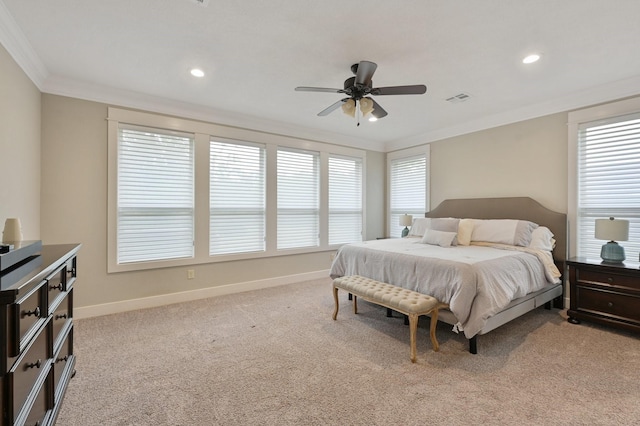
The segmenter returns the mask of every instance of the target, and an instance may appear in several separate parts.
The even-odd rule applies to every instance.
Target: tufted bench
[[[430,337],[434,351],[439,351],[439,346],[435,334],[439,308],[448,306],[430,296],[357,275],[338,277],[333,282],[333,292],[335,303],[335,308],[332,320],[336,320],[339,308],[338,295],[338,289],[342,289],[352,294],[353,298],[354,313],[357,313],[357,297],[399,312],[408,316],[410,329],[410,355],[412,363],[416,361],[416,335],[419,315],[431,314]]]

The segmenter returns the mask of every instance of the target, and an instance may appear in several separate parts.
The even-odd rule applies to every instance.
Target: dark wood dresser
[[[578,323],[582,320],[592,321],[640,333],[640,263],[627,261],[622,264],[612,264],[604,263],[599,259],[573,258],[568,261],[570,285],[570,308],[567,313],[569,322]]]
[[[75,359],[73,353],[73,288],[76,280],[78,244],[63,245],[43,245],[37,254],[29,257],[28,261],[3,271],[0,292],[0,382],[0,426],[24,425],[54,425],[67,387],[75,371]]]

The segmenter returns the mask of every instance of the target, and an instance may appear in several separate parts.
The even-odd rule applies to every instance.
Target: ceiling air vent
[[[465,93],[461,93],[454,96],[447,98],[446,101],[453,103],[458,103],[463,102],[467,100],[471,97],[469,94]]]
[[[207,7],[209,4],[210,0],[189,0],[193,3],[195,3],[204,7]]]

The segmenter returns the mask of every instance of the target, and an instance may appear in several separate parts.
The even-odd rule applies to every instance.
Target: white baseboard
[[[75,319],[87,318],[123,312],[166,305],[224,295],[266,288],[329,277],[329,270],[318,271],[253,281],[225,285],[189,291],[173,293],[149,297],[102,304],[83,307],[75,307],[73,314]]]

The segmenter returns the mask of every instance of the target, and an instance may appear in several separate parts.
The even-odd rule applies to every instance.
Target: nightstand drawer
[[[608,316],[619,319],[635,321],[640,323],[640,296],[619,293],[611,291],[581,286],[577,286],[576,291],[577,300],[580,311],[592,312],[599,315]]]
[[[634,290],[640,291],[640,279],[630,276],[621,275],[612,273],[595,271],[587,269],[577,268],[576,273],[578,281],[600,283],[613,286],[622,287]]]

